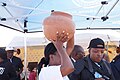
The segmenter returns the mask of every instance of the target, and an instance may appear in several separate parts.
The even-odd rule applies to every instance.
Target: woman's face
[[[60,54],[59,56],[58,52],[55,52],[55,54],[51,54],[50,57],[50,63],[48,64],[53,65],[60,65],[61,63]]]

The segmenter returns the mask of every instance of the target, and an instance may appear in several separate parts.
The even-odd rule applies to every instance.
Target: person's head
[[[5,49],[0,48],[0,62],[7,59],[7,51],[6,53]]]
[[[79,45],[74,45],[74,47],[71,54],[71,57],[75,59],[76,60],[78,60],[85,56],[85,53],[83,48]]]
[[[49,43],[45,48],[44,52],[45,60],[47,61],[49,65],[60,65],[60,55],[58,53],[56,48],[53,43]]]
[[[20,49],[17,49],[16,51],[18,55],[21,53]]]
[[[27,66],[29,71],[32,72],[34,70],[35,66],[31,64],[27,64],[29,65]]]
[[[116,48],[116,53],[119,54],[120,54],[120,44],[119,47]]]
[[[60,65],[61,61],[60,59],[60,55],[58,53],[56,48],[53,43],[49,43],[45,48],[44,52],[44,56],[40,61],[38,65],[38,75],[40,72],[42,67],[45,66],[46,67],[48,65]]]
[[[6,49],[5,49],[7,52],[7,57],[8,59],[12,58],[15,51],[14,47],[6,47]]]
[[[111,62],[110,61],[108,54],[104,53],[103,55],[103,59],[107,61],[107,62]]]
[[[105,45],[103,40],[99,38],[95,38],[91,40],[88,48],[89,50],[91,60],[95,62],[100,62],[103,58],[104,51],[105,49]]]

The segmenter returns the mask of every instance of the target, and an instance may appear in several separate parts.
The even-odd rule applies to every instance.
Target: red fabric
[[[31,73],[30,71],[29,78],[28,80],[36,80],[36,72],[32,71]]]

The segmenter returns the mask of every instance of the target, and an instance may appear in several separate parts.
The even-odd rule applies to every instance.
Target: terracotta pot
[[[52,12],[50,16],[45,19],[43,23],[44,27],[43,28],[44,34],[49,41],[49,39],[56,40],[56,32],[59,31],[57,32],[62,33],[64,30],[65,32],[70,34],[69,37],[70,38],[74,35],[75,31],[75,25],[73,21],[72,20],[72,15],[71,15],[67,13],[58,11],[53,11],[55,12]]]

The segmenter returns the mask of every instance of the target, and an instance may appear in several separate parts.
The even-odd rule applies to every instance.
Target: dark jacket
[[[16,80],[17,75],[15,70],[12,64],[7,60],[4,60],[6,61],[0,62],[0,80]]]
[[[106,80],[115,80],[112,73],[111,68],[109,64],[110,63],[105,62],[107,61],[101,60],[102,61],[98,64],[102,67],[98,67],[89,57],[90,56],[88,56],[84,58],[80,60],[79,60],[74,64],[75,70],[72,74],[71,77],[74,77],[72,78],[77,77],[73,80],[95,80],[95,74],[96,72],[100,74],[102,77],[103,78]]]
[[[84,64],[83,60],[80,60],[78,62],[77,61],[75,62],[73,61],[72,57],[71,60],[74,66],[75,66],[76,63],[76,67],[79,67],[79,68],[75,68],[75,71],[71,73],[68,75],[69,80],[80,80],[78,79],[79,74],[75,74],[75,71],[78,71],[82,69],[82,67]],[[78,66],[82,65],[81,67]],[[79,62],[79,64],[77,64]],[[77,63],[76,62],[77,62]]]
[[[22,68],[23,70],[23,65],[21,59],[15,56],[13,56],[12,59],[12,63],[15,68],[16,72],[19,72]],[[18,75],[18,78],[17,76],[16,80],[20,80],[20,75]]]
[[[116,80],[120,79],[120,55],[116,56],[110,64],[111,64],[111,68],[113,72],[115,79]]]

